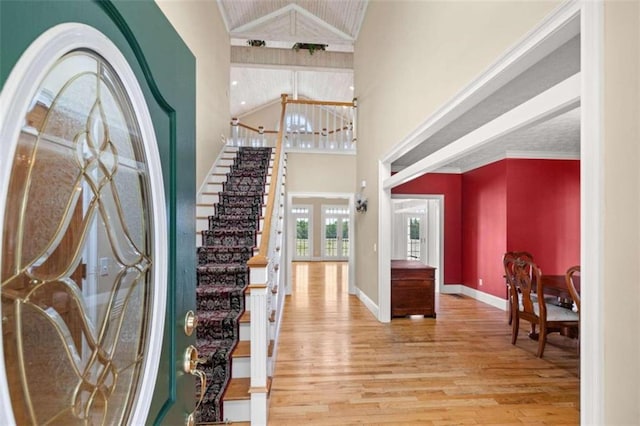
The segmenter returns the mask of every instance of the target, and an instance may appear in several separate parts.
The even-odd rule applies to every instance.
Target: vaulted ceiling
[[[218,6],[231,39],[230,108],[232,116],[239,118],[279,101],[282,92],[297,98],[334,101],[351,101],[355,94],[353,71],[353,56],[354,46],[367,10],[368,0],[218,0]],[[542,59],[516,79],[461,117],[393,162],[392,169],[398,171],[414,163],[492,119],[497,117],[524,101],[579,71],[579,37],[576,36],[548,56]],[[503,137],[477,151],[470,152],[444,166],[441,171],[465,171],[507,156],[542,158],[578,158],[580,146],[580,113],[577,107],[543,123],[538,123]],[[298,42],[327,44],[326,51],[293,51],[292,46]],[[249,47],[247,40],[264,40],[266,47]]]
[[[218,4],[224,21],[231,38],[232,52],[230,99],[231,116],[240,117],[279,100],[283,92],[295,97],[334,101],[351,101],[354,95],[352,59],[354,44],[359,32],[369,0],[342,0],[338,1],[316,0],[219,0]],[[326,51],[315,51],[312,56],[308,51],[292,51],[293,45],[298,42],[323,44],[327,45]],[[266,47],[248,47],[247,40],[264,40]]]

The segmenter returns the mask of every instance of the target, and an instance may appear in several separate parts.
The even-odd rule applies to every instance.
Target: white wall
[[[378,244],[378,162],[390,149],[493,62],[502,53],[520,39],[560,2],[421,1],[399,0],[392,2],[378,1],[370,2],[355,49],[355,95],[358,99],[358,148],[356,180],[367,179],[370,211],[356,223],[356,284],[374,303],[378,302],[377,273],[377,254],[374,250],[374,244]]]
[[[638,165],[640,161],[640,3],[635,2],[605,2],[605,30],[604,145],[605,168],[604,173],[604,277],[604,347],[605,425],[623,425],[638,424],[640,416],[640,334],[637,330],[640,319],[640,243],[640,175]]]
[[[200,187],[222,147],[221,135],[228,136],[230,119],[229,86],[230,60],[230,40],[216,2],[204,0],[174,1],[170,0],[155,0],[158,5],[187,45],[196,58],[196,186]]]

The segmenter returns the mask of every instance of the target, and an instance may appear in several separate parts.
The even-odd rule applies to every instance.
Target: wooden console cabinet
[[[435,268],[417,261],[399,260],[391,260],[391,316],[422,315],[436,318],[435,305]]]

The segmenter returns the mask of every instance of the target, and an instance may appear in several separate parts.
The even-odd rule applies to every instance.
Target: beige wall
[[[156,0],[158,5],[187,45],[196,58],[196,184],[198,188],[202,183],[223,146],[221,135],[228,136],[230,116],[229,89],[230,55],[230,40],[223,22],[216,2],[204,0],[176,1],[165,0]]]
[[[640,175],[638,165],[640,161],[640,82],[640,7],[638,2],[606,2],[605,13],[605,28],[604,147],[605,168],[604,173],[604,278],[604,347],[605,425],[623,425],[638,424],[640,416],[640,334],[637,330],[640,319],[640,256]]]
[[[355,168],[356,160],[354,155],[322,154],[287,153],[287,178],[286,182],[288,192],[321,193],[353,193],[357,190],[355,176]]]
[[[370,1],[355,50],[355,84],[358,101],[358,151],[356,171],[357,182],[366,179],[368,184],[369,211],[356,222],[356,284],[373,302],[378,303],[377,272],[377,255],[372,248],[378,243],[378,162],[396,144],[498,58],[507,49],[519,40],[557,6],[559,2],[416,1],[399,0],[395,1]]]

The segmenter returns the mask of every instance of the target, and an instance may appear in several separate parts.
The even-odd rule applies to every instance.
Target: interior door
[[[187,349],[193,342],[185,315],[195,307],[194,139],[195,65],[193,57],[153,2],[71,2],[0,2],[0,144],[3,155],[0,159],[0,301],[1,328],[0,341],[0,424],[100,424],[149,423],[186,424],[196,404],[195,374],[197,354]],[[160,51],[171,51],[172,55],[156,55]],[[180,155],[175,143],[181,141]]]
[[[308,205],[294,205],[291,209],[291,223],[294,228],[291,233],[293,240],[293,260],[309,260],[313,255],[313,227],[312,206]]]

